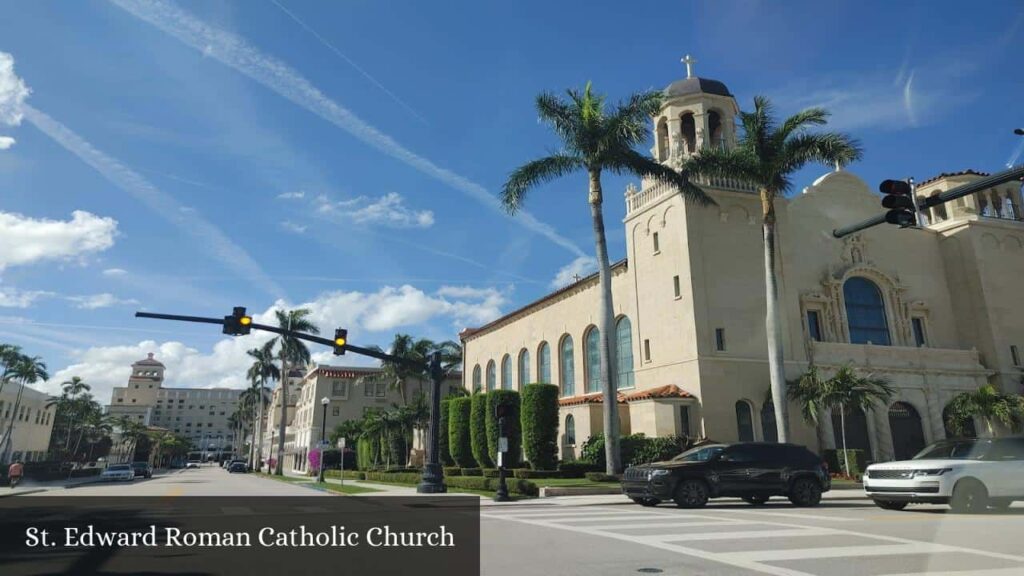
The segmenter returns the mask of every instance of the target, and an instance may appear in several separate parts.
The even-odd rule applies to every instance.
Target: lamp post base
[[[440,464],[425,464],[421,481],[417,486],[417,492],[426,494],[447,493],[447,488],[443,481],[443,474]]]

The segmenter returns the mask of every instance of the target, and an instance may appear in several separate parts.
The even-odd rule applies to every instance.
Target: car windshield
[[[124,471],[129,469],[129,465],[113,465],[115,466],[110,466],[108,467],[108,471]]]
[[[672,461],[679,462],[694,462],[707,461],[715,457],[723,451],[726,446],[718,445],[706,446],[696,447],[682,453],[672,458]]]
[[[941,441],[927,447],[912,458],[916,460],[927,459],[946,459],[979,460],[983,458],[991,446],[991,441],[971,440],[957,440],[953,441]]]

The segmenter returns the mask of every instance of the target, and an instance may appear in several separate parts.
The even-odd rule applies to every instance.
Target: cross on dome
[[[697,60],[690,55],[688,53],[685,57],[680,60],[686,66],[687,72],[687,78],[692,78],[693,76],[692,70],[693,64],[697,63]]]

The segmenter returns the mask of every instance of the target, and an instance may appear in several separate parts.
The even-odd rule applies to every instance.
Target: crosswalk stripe
[[[745,530],[730,532],[720,532],[685,534],[653,535],[649,537],[668,542],[684,542],[703,541],[772,538],[799,537],[832,535],[834,533],[827,529],[820,530],[804,529],[773,529],[771,530]]]
[[[821,520],[833,522],[843,522],[858,521],[859,519],[843,517],[833,517],[822,515],[811,514],[795,512],[786,512],[741,510],[729,510],[730,514],[736,513],[748,515],[752,515],[771,516],[787,518],[802,519]]]
[[[680,528],[693,527],[724,526],[742,524],[731,521],[699,521],[695,522],[651,522],[639,524],[635,523],[588,525],[586,527],[601,530],[636,529],[657,528],[667,528],[676,527]]]
[[[880,576],[1019,576],[1021,573],[1021,568],[1000,568],[979,570],[977,569],[967,569],[959,571],[933,571],[913,573],[905,573],[882,575]]]
[[[762,550],[746,552],[730,552],[729,555],[736,560],[758,562],[770,562],[841,557],[857,557],[890,555],[929,554],[951,552],[947,547],[928,543],[916,543],[912,544],[890,544],[859,546],[846,546],[815,548],[773,550]]]

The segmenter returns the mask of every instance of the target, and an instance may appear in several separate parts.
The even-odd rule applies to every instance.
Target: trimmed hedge
[[[482,476],[482,469],[477,467],[467,467],[461,469],[461,476]]]
[[[499,475],[499,470],[496,468],[487,468],[482,470],[483,477],[488,478],[497,478]]]
[[[472,449],[470,424],[471,416],[471,405],[472,399],[468,396],[458,398],[451,398],[449,402],[449,452],[456,465],[463,468],[472,467],[476,465]]]
[[[462,469],[456,466],[447,466],[443,468],[443,473],[445,477],[458,476],[462,476]]]
[[[365,480],[366,472],[347,470],[344,471],[344,479],[359,480]],[[338,470],[325,470],[324,475],[328,478],[342,478],[342,471]]]
[[[458,488],[483,491],[496,491],[498,484],[497,479],[477,476],[478,477],[454,477],[445,479],[446,485],[452,488]],[[376,482],[415,485],[421,481],[421,474],[405,473],[389,474],[374,472],[365,473],[365,481]],[[506,484],[510,493],[531,496],[536,496],[539,492],[537,485],[526,480],[511,478],[506,480]]]
[[[512,471],[515,478],[526,479],[540,479],[559,478],[563,477],[562,471],[556,470],[537,470],[520,468]]]
[[[473,456],[478,466],[482,468],[490,468],[494,466],[489,453],[486,428],[487,418],[487,400],[489,393],[473,394],[471,398],[470,425],[470,434]]]
[[[656,461],[668,460],[684,451],[688,443],[687,438],[674,436],[649,438],[642,433],[620,436],[620,451],[622,463],[626,466],[641,464]],[[604,437],[601,432],[590,437],[582,446],[580,460],[593,463],[601,469],[605,468],[606,458]]]
[[[532,468],[539,470],[551,470],[556,467],[558,455],[558,445],[557,441],[559,428],[558,385],[536,383],[526,385],[523,389],[521,397],[521,420],[522,442],[525,456]]]
[[[607,474],[603,472],[588,472],[583,475],[588,481],[597,482],[619,482],[619,480],[616,476]]]
[[[449,414],[451,398],[443,398],[440,404],[439,427],[438,446],[440,461],[443,466],[453,466],[455,463],[449,451]]]
[[[380,452],[380,447],[378,442],[372,441],[366,436],[361,436],[356,443],[356,456],[357,466],[359,470],[368,470],[372,469],[379,458]]]
[[[867,455],[863,449],[848,449],[849,460],[850,468],[849,475],[858,480],[868,464],[867,459]],[[830,473],[837,474],[845,474],[843,453],[843,449],[828,449],[824,451],[824,458],[829,468]]]
[[[502,463],[505,468],[517,468],[521,452],[520,394],[512,390],[495,390],[487,393],[486,414],[486,430],[488,454],[492,462],[497,463],[497,457],[498,441],[500,433],[495,412],[499,405],[506,405],[510,415],[506,419],[506,430],[508,441],[507,461]]]
[[[580,460],[569,460],[559,463],[558,468],[564,478],[583,478],[585,473],[599,471],[603,468],[594,463]]]

